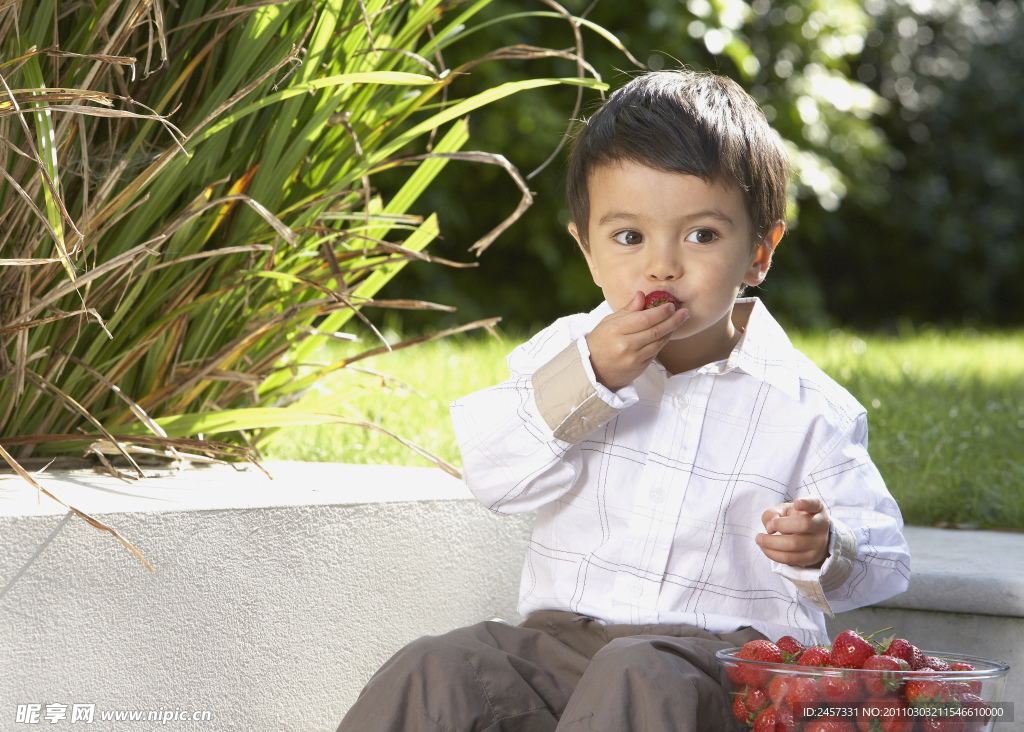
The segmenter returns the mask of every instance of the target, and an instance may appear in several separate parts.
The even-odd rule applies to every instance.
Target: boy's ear
[[[775,225],[764,239],[758,245],[752,262],[743,281],[746,286],[758,286],[763,282],[769,269],[774,251],[785,231],[785,224],[780,221]]]
[[[567,226],[569,232],[577,242],[590,270],[593,280],[598,287],[602,287],[598,273],[588,247],[582,242],[580,234],[574,222],[570,222]]]

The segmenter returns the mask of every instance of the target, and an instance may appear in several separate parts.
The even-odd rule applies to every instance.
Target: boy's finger
[[[670,319],[677,312],[674,305],[664,304],[648,310],[642,308],[638,311],[629,310],[633,304],[633,300],[627,308],[616,313],[617,325],[623,335],[632,336],[642,334],[646,337],[651,329],[663,322]]]
[[[762,515],[762,523],[769,532],[776,530],[771,525],[772,521],[778,518],[788,515],[792,506],[792,503],[783,503],[765,511]]]
[[[644,348],[653,347],[658,353],[668,343],[674,332],[690,317],[689,310],[683,309],[675,312],[668,318],[655,324],[651,328],[631,334]]]
[[[638,290],[630,301],[618,313],[624,314],[644,311],[646,299],[643,292]]]
[[[821,499],[816,497],[802,497],[796,499],[794,502],[794,507],[796,510],[805,512],[811,514],[821,513],[825,508]]]
[[[827,530],[828,522],[819,514],[796,513],[791,515],[774,519],[769,528],[780,534],[790,535],[809,534],[820,534]]]

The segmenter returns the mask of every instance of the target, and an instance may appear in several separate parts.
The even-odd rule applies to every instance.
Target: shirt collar
[[[737,304],[752,303],[752,309],[742,337],[726,361],[702,367],[711,373],[724,373],[737,368],[755,378],[779,389],[795,400],[800,397],[800,380],[798,374],[797,353],[785,332],[759,299],[760,298],[738,298]]]

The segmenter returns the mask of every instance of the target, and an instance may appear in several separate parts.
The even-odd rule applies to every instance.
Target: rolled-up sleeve
[[[837,439],[818,464],[805,475],[793,497],[812,496],[820,498],[827,508],[830,519],[829,556],[819,569],[799,568],[772,562],[773,571],[791,581],[808,600],[828,615],[874,604],[907,590],[911,569],[909,548],[902,533],[903,521],[899,508],[889,493],[879,472],[868,455],[866,414],[856,416],[850,428]]]
[[[584,332],[576,335],[566,322],[559,321],[511,353],[508,359],[510,378],[501,383],[457,400],[449,408],[463,463],[464,481],[477,498],[491,510],[501,513],[519,513],[531,511],[566,494],[574,485],[582,465],[579,444],[589,434],[638,400],[632,385],[613,393],[597,383],[590,361]]]

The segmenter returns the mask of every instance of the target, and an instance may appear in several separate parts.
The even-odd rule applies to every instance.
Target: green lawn
[[[979,335],[970,331],[924,331],[897,339],[838,332],[793,335],[793,342],[869,409],[870,451],[909,524],[929,525],[939,522],[1024,529],[1024,332]],[[507,378],[504,355],[523,339],[505,337],[503,344],[487,337],[445,339],[357,362],[354,366],[386,374],[391,380],[369,373],[339,374],[319,386],[327,392],[358,383],[365,392],[351,403],[349,414],[371,421],[422,446],[455,465],[461,466],[446,406],[455,398]],[[266,454],[275,459],[414,465],[428,465],[426,461],[387,436],[347,426],[293,428],[278,435]],[[358,352],[373,345],[368,342],[351,346],[338,345],[322,358]]]

